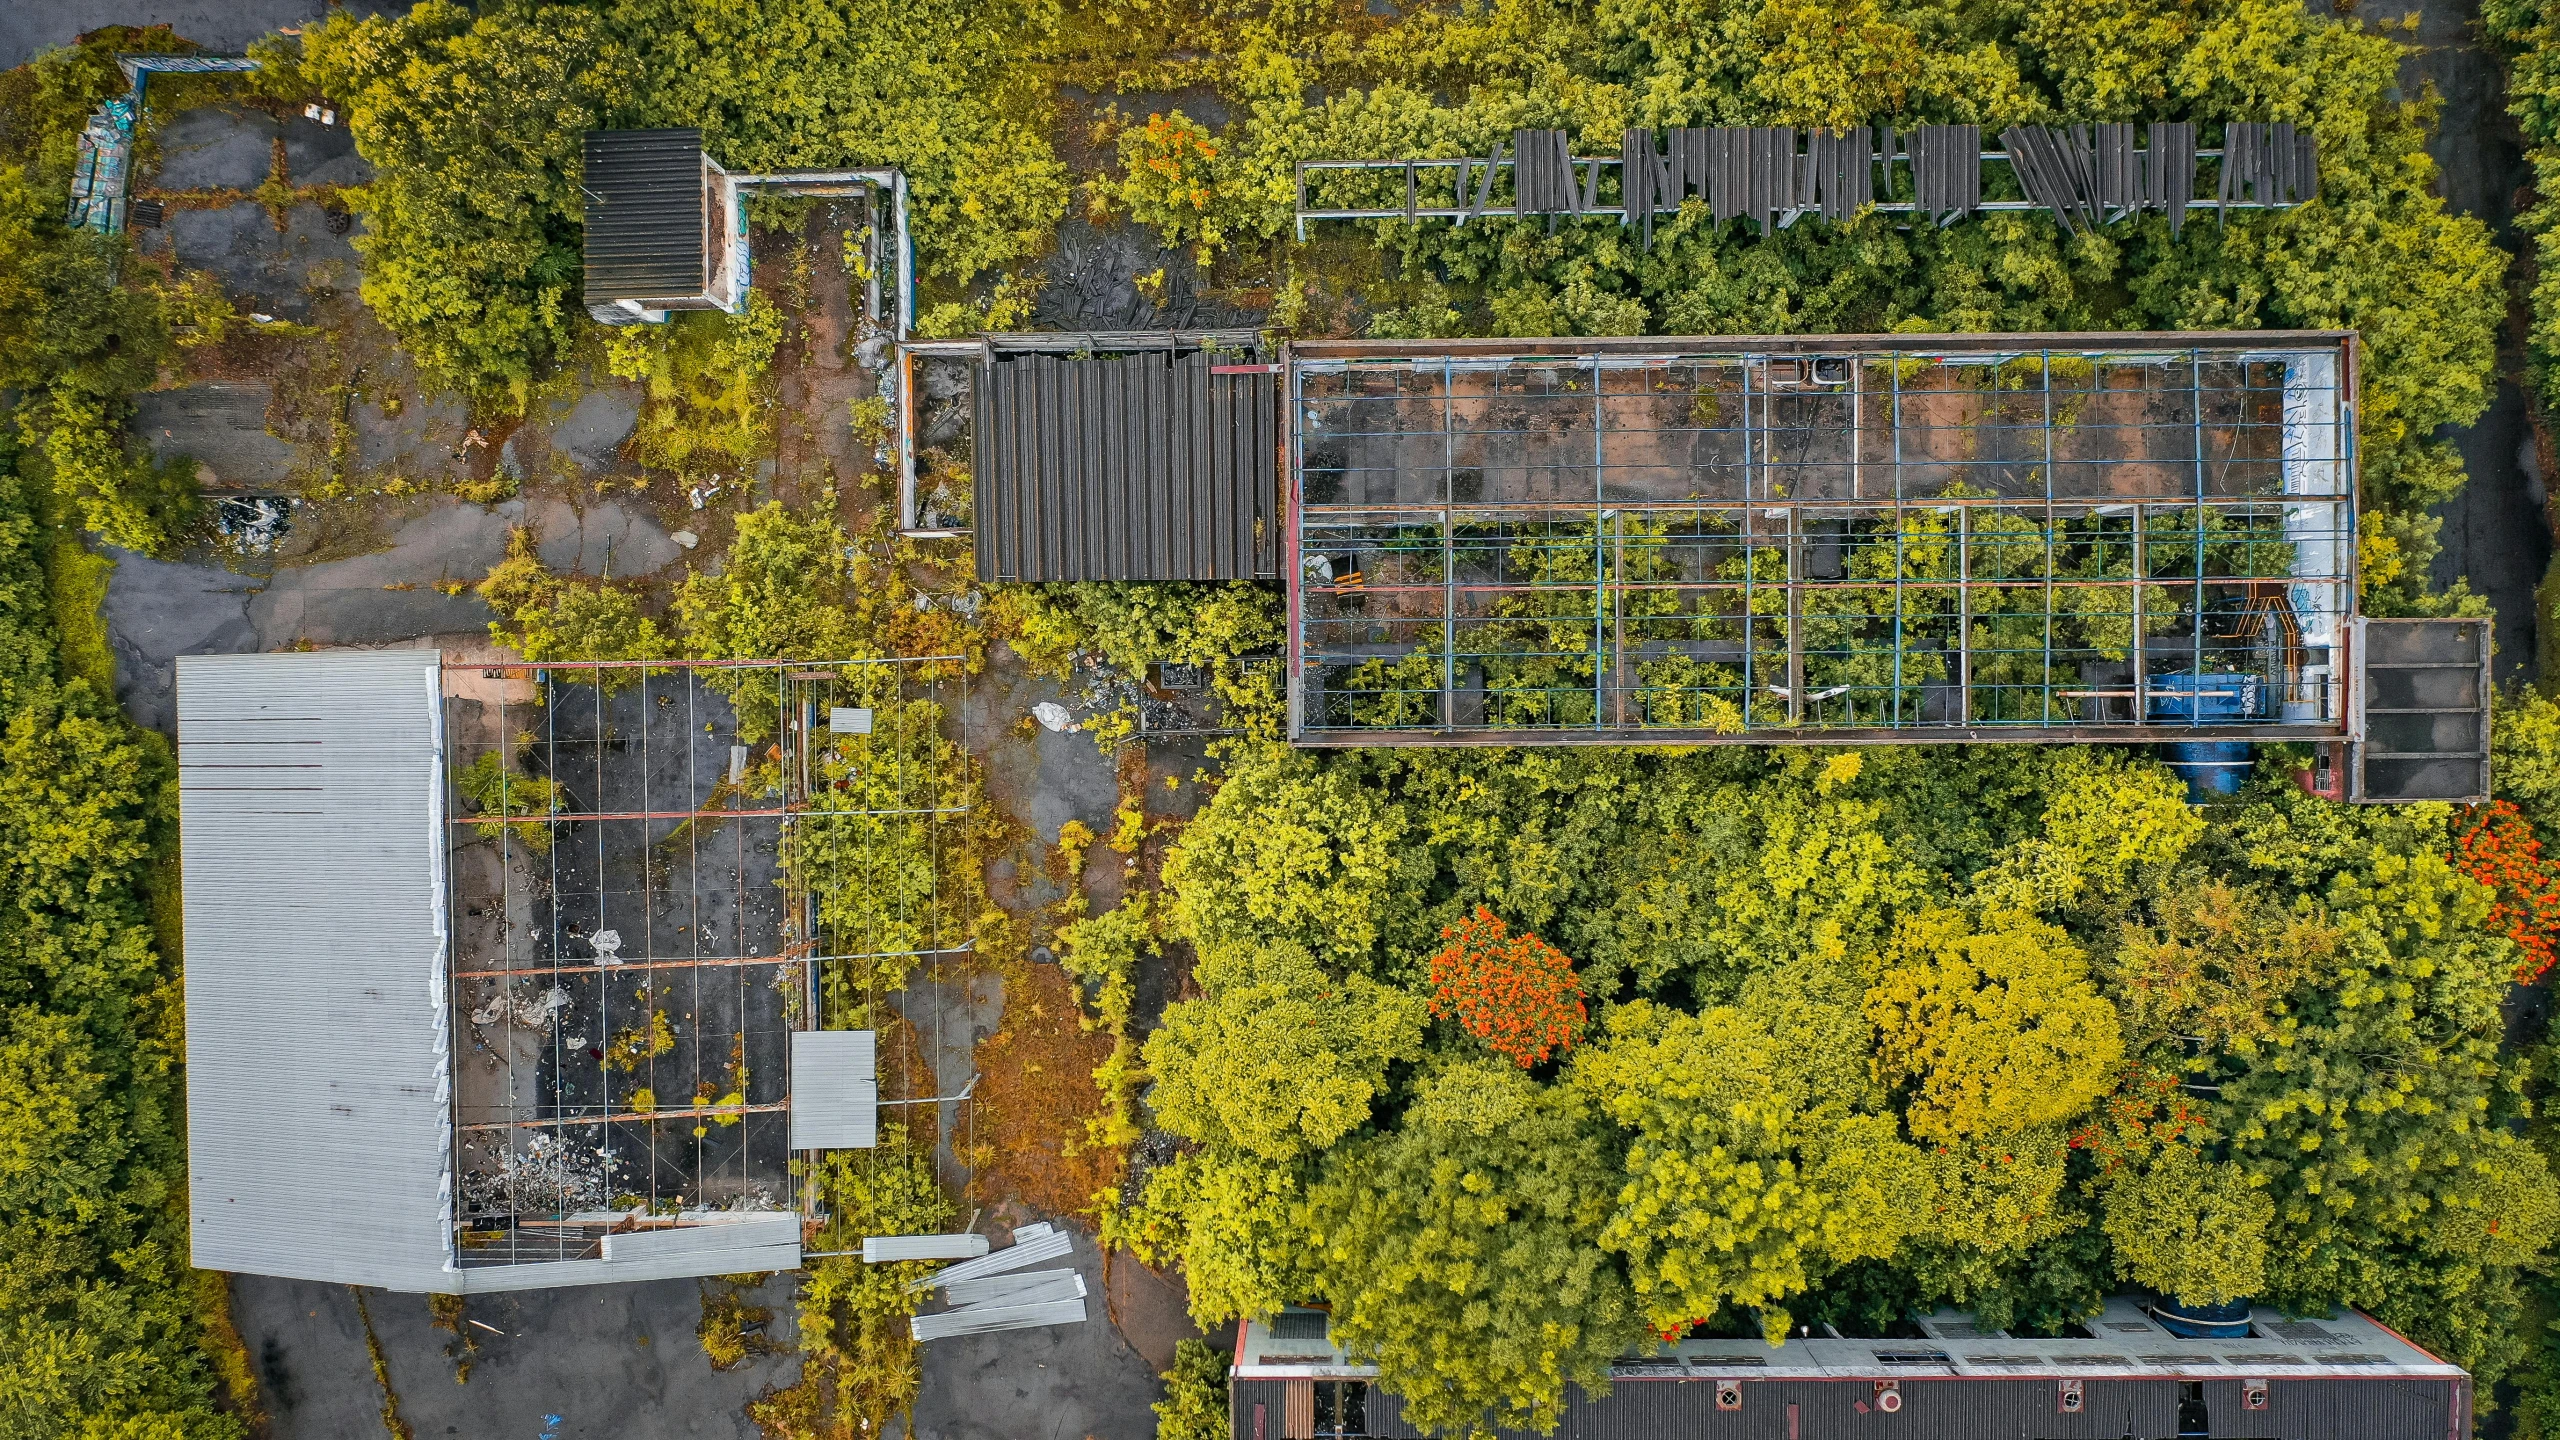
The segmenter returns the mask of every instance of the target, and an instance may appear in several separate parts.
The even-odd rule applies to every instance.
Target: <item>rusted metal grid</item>
[[[1948,336],[1308,343],[1288,355],[1291,734],[1309,744],[1988,739],[2335,738],[2345,732],[2346,627],[2354,608],[2354,355],[2348,334]]]
[[[927,966],[959,945],[941,881],[961,846],[967,789],[937,738],[965,688],[949,661],[584,663],[494,667],[447,662],[444,692],[455,1094],[453,1098],[456,1254],[464,1267],[594,1258],[606,1232],[678,1223],[707,1209],[812,1210],[807,1175],[789,1148],[789,1032],[880,1024],[844,999],[869,987],[883,966]],[[883,1093],[904,1095],[893,1072]]]

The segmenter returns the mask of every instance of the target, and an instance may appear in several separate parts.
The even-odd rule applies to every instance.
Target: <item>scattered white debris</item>
[[[619,963],[618,951],[622,942],[617,929],[604,929],[598,931],[591,939],[590,943],[602,961],[607,965]]]
[[[1033,707],[1032,714],[1045,728],[1056,733],[1064,733],[1074,728],[1073,716],[1066,707],[1054,701],[1041,701]]]
[[[511,1017],[518,1026],[546,1032],[557,1018],[565,1018],[572,1001],[567,988],[555,985],[538,996],[527,996],[510,987],[492,998],[483,1006],[469,1013],[473,1025],[489,1025],[504,1017]],[[583,1040],[570,1042],[582,1046]]]
[[[688,550],[694,548],[699,542],[699,537],[691,530],[679,530],[671,534],[669,538],[680,547]],[[695,508],[701,508],[698,501]]]

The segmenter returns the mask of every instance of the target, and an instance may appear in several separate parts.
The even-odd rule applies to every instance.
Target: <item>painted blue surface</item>
[[[2216,1306],[2180,1306],[2164,1300],[2151,1306],[2152,1317],[2176,1336],[2194,1339],[2238,1339],[2247,1337],[2253,1312],[2249,1301],[2238,1301]]]
[[[2177,742],[2162,746],[2168,768],[2187,784],[2191,804],[2238,794],[2254,765],[2253,747],[2249,742],[2218,741],[2214,742]]]

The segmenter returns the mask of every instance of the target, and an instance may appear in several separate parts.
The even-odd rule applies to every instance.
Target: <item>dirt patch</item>
[[[1077,987],[1059,966],[1034,964],[1007,975],[1005,1027],[978,1046],[977,1130],[978,1190],[985,1204],[1015,1203],[1036,1214],[1059,1215],[1082,1211],[1115,1189],[1123,1161],[1119,1151],[1085,1144],[1085,1122],[1100,1113],[1105,1102],[1092,1074],[1111,1054],[1111,1036],[1084,1028]]]

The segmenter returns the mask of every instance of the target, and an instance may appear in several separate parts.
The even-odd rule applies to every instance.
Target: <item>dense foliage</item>
[[[164,551],[196,520],[193,462],[152,463],[122,435],[133,392],[150,387],[172,346],[169,314],[181,291],[148,269],[133,284],[116,283],[127,242],[65,227],[63,216],[76,135],[93,105],[128,88],[112,57],[120,50],[163,51],[178,46],[168,31],[111,26],[0,77],[0,394],[16,391],[15,426],[27,441],[25,459],[88,527],[115,545],[150,552]]]
[[[2547,0],[2483,0],[2481,22],[2485,36],[2510,58],[2507,91],[2509,110],[2520,128],[2534,172],[2535,204],[2518,217],[2519,227],[2535,239],[2528,348],[2537,398],[2545,412],[2560,404],[2560,7]]]
[[[2354,1304],[2494,1377],[2517,1359],[2518,1282],[2560,1228],[2560,1197],[2541,1152],[2517,1134],[2519,1067],[2501,1055],[2501,1005],[2518,961],[2489,889],[2453,868],[2458,813],[2441,806],[2358,809],[2312,799],[2272,772],[2207,826],[2162,769],[2099,750],[1377,752],[1323,757],[1253,745],[1164,865],[1166,934],[1198,946],[1200,998],[1176,1003],[1147,1047],[1160,1124],[1193,1144],[1115,1224],[1148,1254],[1184,1262],[1202,1321],[1316,1299],[1421,1426],[1550,1425],[1568,1383],[1604,1384],[1607,1361],[1650,1333],[1792,1333],[1800,1322],[1876,1325],[1913,1306],[1963,1304],[2002,1326],[2051,1331],[2130,1282],[2197,1304],[2239,1297],[2301,1314]],[[1445,931],[1484,927],[1480,907],[1576,956],[1593,1015],[1588,1036],[1527,1066],[1489,1054],[1456,1016],[1423,1017]]]
[[[580,5],[521,0],[467,7],[450,0],[426,0],[404,14],[358,17],[336,12],[302,36],[262,43],[270,90],[326,93],[345,109],[359,151],[379,172],[357,200],[367,218],[365,300],[430,372],[483,398],[523,404],[529,387],[569,350],[580,308],[581,138],[589,128],[675,126],[702,128],[708,153],[734,171],[897,165],[908,178],[919,261],[927,277],[954,283],[1035,252],[1066,205],[1066,176],[1036,120],[1036,102],[1007,50],[1053,23],[1046,0],[964,5],[956,0],[719,0],[715,3],[632,0]]]
[[[0,1370],[0,1434],[32,1440],[82,1436],[233,1437],[239,1423],[212,1408],[213,1379],[197,1346],[195,1284],[187,1265],[177,968],[156,946],[145,887],[155,827],[169,825],[166,749],[148,745],[90,680],[66,674],[48,601],[44,549],[55,539],[0,439],[0,1112],[9,1118],[0,1153]]]
[[[1165,0],[1077,9],[1066,33],[1149,83],[1214,82],[1235,119],[1197,136],[1177,113],[1123,139],[1123,207],[1160,224],[1169,240],[1285,237],[1300,159],[1486,155],[1517,126],[1566,127],[1578,154],[1615,154],[1626,126],[2196,120],[2212,146],[2223,120],[2292,121],[2319,137],[2318,203],[2171,229],[2157,214],[2074,237],[2044,214],[1990,214],[1942,228],[1890,214],[1761,234],[1744,222],[1717,223],[1698,198],[1655,226],[1651,248],[1613,219],[1376,226],[1402,260],[1382,273],[1354,246],[1285,251],[1276,318],[1286,325],[1397,335],[1688,334],[2352,327],[2363,337],[2362,476],[2368,502],[2365,576],[2369,606],[2421,608],[2436,528],[2426,511],[2461,485],[2460,461],[2436,431],[2477,416],[2489,398],[2505,261],[2478,220],[2451,214],[2430,190],[2429,105],[2402,100],[2399,41],[2284,0],[2032,0],[2002,5],[1926,0],[1491,0],[1352,15],[1334,5]],[[1403,178],[1317,173],[1312,199],[1400,206]]]

